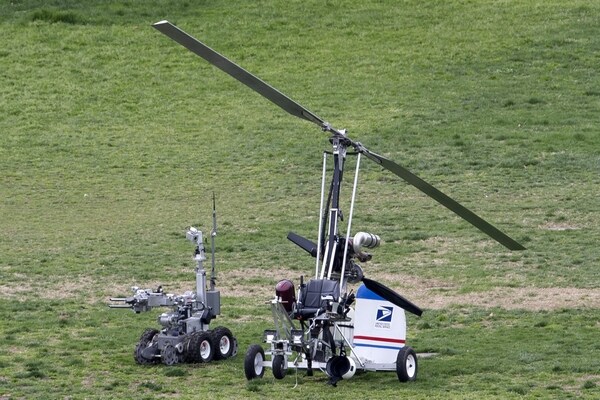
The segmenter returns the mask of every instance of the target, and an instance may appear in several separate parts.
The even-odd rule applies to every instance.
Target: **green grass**
[[[600,137],[598,133],[600,28],[597,22],[600,6],[588,1],[250,1],[23,1],[1,2],[0,104],[0,398],[128,398],[188,398],[211,390],[216,398],[312,397],[519,398],[599,398],[600,352],[597,344],[600,243]],[[402,164],[526,245],[528,251],[511,253],[389,173],[364,160],[353,228],[379,233],[385,242],[364,271],[396,288],[427,310],[421,319],[410,317],[409,338],[417,352],[439,352],[440,356],[421,360],[418,382],[401,386],[392,374],[369,373],[330,388],[323,375],[290,377],[246,383],[242,368],[243,351],[270,325],[266,301],[278,279],[312,275],[313,262],[284,238],[290,229],[311,238],[317,235],[321,151],[328,149],[327,137],[310,123],[294,118],[151,28],[150,24],[166,18],[251,71],[371,149]],[[183,238],[187,225],[210,229],[212,191],[217,195],[219,234],[217,239],[219,283],[225,301],[221,321],[240,338],[240,355],[220,364],[144,368],[133,363],[132,348],[144,328],[155,325],[155,313],[139,315],[106,308],[108,296],[126,294],[131,285],[193,288],[191,246]],[[578,302],[549,298],[540,312],[521,297],[524,307],[504,307],[498,293],[513,291],[539,297],[560,290],[583,294]],[[434,303],[438,293],[457,300],[460,305]]]

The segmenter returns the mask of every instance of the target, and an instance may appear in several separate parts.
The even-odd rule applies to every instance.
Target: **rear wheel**
[[[399,350],[397,357],[396,370],[399,381],[404,382],[417,380],[416,379],[418,367],[417,358],[416,354],[412,348],[405,346]]]
[[[246,354],[244,362],[244,368],[246,379],[251,380],[257,378],[261,378],[264,374],[265,369],[263,364],[265,359],[264,349],[259,345],[255,344],[251,345]]]
[[[286,373],[287,367],[284,356],[282,355],[275,355],[273,358],[272,364],[272,368],[273,374],[276,379],[282,379],[285,377]]]
[[[212,331],[211,335],[214,349],[215,349],[214,355],[214,359],[217,360],[229,358],[233,355],[235,346],[235,340],[231,332],[228,328],[224,327],[217,327]]]

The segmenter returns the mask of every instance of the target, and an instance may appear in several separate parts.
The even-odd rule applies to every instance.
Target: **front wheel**
[[[137,363],[144,365],[153,364],[158,361],[153,355],[154,350],[147,349],[155,344],[153,342],[154,337],[159,333],[158,330],[149,328],[145,330],[141,336],[139,341],[136,345],[134,351],[134,358]],[[149,354],[151,358],[147,358]]]
[[[265,356],[263,348],[259,345],[255,344],[251,345],[246,354],[244,362],[244,368],[246,379],[251,380],[257,378],[261,378],[264,374],[264,365]]]
[[[213,346],[215,349],[214,360],[226,359],[234,355],[235,343],[235,339],[229,329],[225,327],[218,327],[213,330],[211,334],[212,338]]]
[[[396,366],[396,370],[399,381],[403,382],[412,381],[416,380],[418,367],[417,358],[416,354],[412,348],[405,346],[399,350],[397,357]]]
[[[201,334],[202,338],[199,342],[199,348],[200,358],[202,362],[209,362],[213,359],[214,355],[214,348],[209,334],[204,334],[206,335],[202,335]]]
[[[272,368],[273,374],[276,379],[282,379],[285,377],[287,368],[287,364],[283,355],[275,355],[273,358],[272,364]]]
[[[210,335],[206,332],[196,332],[191,334],[184,347],[187,361],[195,363],[202,362],[209,362],[213,359],[214,353],[214,349]]]

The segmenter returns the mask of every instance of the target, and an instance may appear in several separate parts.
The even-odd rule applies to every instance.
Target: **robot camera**
[[[190,227],[186,233],[186,237],[189,241],[198,243],[202,241],[202,232],[200,231],[194,227]]]

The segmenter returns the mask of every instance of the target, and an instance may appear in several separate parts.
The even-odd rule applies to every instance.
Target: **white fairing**
[[[353,359],[349,357],[348,358],[349,367],[347,370],[342,376],[342,378],[347,380],[348,379],[352,378],[355,374],[356,370],[356,365]]]
[[[381,364],[396,363],[398,352],[405,345],[406,335],[406,320],[404,310],[383,299],[362,285],[357,291],[354,318],[353,351],[363,362]]]

